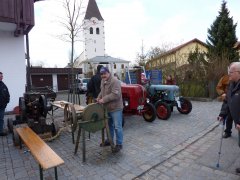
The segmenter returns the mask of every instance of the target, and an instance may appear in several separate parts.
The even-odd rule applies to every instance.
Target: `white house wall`
[[[10,102],[7,106],[6,111],[12,111],[15,106],[18,106],[19,97],[22,97],[24,92],[25,92],[26,78],[25,54],[24,41],[24,37],[22,36],[18,37],[14,37],[13,33],[5,31],[0,31],[0,71],[3,72],[3,81],[7,86],[9,90],[10,94]]]

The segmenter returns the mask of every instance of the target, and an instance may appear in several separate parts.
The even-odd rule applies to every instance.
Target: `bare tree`
[[[74,46],[77,41],[81,41],[80,37],[80,33],[83,29],[83,25],[82,23],[78,23],[80,22],[80,18],[82,7],[83,0],[62,0],[62,5],[66,13],[65,17],[60,20],[59,22],[61,26],[65,29],[65,33],[62,34],[57,36],[60,39],[66,42],[67,42],[71,43],[70,58],[71,76],[69,76],[70,82],[73,89],[73,96],[71,96],[71,100],[69,100],[73,103],[75,103],[76,99],[77,99],[75,95],[76,88],[75,90],[74,85],[76,76],[75,73],[73,66],[74,58]],[[79,102],[80,104],[80,99]]]
[[[72,43],[71,44],[71,49],[70,54],[71,52],[70,59],[70,63],[71,67],[73,66],[74,52],[74,45],[76,41],[81,41],[80,36],[81,35],[79,35],[83,28],[82,27],[82,23],[79,23],[80,19],[79,19],[81,14],[82,6],[82,0],[63,0],[62,3],[62,5],[66,13],[66,17],[59,21],[59,22],[66,32],[66,33],[56,36],[60,39],[66,42]]]

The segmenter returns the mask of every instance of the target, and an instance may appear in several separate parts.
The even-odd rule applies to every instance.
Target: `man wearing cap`
[[[117,79],[113,77],[112,76],[108,69],[109,68],[103,67],[100,69],[101,79],[101,90],[98,96],[97,101],[98,103],[103,104],[106,108],[107,109],[109,118],[108,123],[110,131],[110,135],[114,141],[114,133],[115,131],[116,139],[116,144],[114,150],[113,148],[113,152],[119,152],[122,148],[123,138],[122,121],[122,117],[123,103],[122,98],[121,85]],[[105,145],[108,144],[105,141]]]

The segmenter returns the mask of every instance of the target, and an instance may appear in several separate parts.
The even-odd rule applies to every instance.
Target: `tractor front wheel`
[[[142,114],[145,121],[150,122],[154,121],[156,118],[156,110],[153,104],[149,103],[146,103],[144,107],[143,112]]]
[[[192,103],[188,100],[184,98],[180,98],[181,108],[177,107],[178,111],[183,114],[189,114],[191,112],[192,108]]]

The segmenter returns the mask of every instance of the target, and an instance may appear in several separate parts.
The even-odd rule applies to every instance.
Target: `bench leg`
[[[79,128],[76,142],[75,146],[75,150],[74,154],[78,153],[77,152],[80,140],[81,132],[81,128],[79,124]]]
[[[22,141],[20,137],[19,138],[19,144],[21,150],[22,148]]]
[[[83,152],[82,156],[83,162],[86,162],[86,148],[85,135],[85,131],[83,128],[82,133],[82,154]]]
[[[40,178],[40,180],[43,180],[43,170],[40,164],[39,166]]]
[[[57,169],[57,167],[54,167],[55,175],[55,180],[58,180]]]

